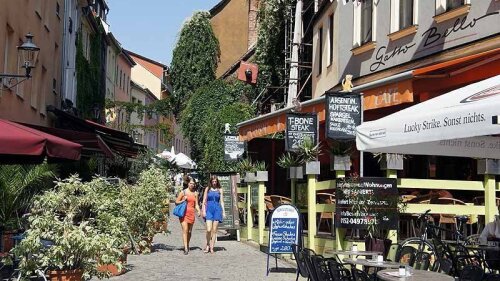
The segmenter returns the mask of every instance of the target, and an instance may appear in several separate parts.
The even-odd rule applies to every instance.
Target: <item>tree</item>
[[[244,84],[238,81],[232,82],[228,82],[221,80],[216,80],[198,89],[192,96],[188,102],[185,109],[182,113],[181,122],[183,134],[189,140],[191,148],[191,158],[198,163],[202,158],[202,152],[205,140],[205,136],[202,132],[206,121],[210,124],[215,124],[207,117],[213,112],[218,111],[226,106],[236,102],[245,100],[248,92],[252,91],[251,87]]]
[[[223,138],[224,124],[229,123],[234,128],[236,124],[251,118],[254,116],[254,108],[246,103],[237,102],[227,105],[220,110],[212,111],[207,117],[208,122],[205,122],[202,133],[205,137],[205,141],[203,149],[203,158],[200,165],[204,171],[230,171],[235,164],[224,161],[224,140]]]
[[[173,87],[173,92],[170,98],[174,115],[178,118],[181,111],[185,108],[186,104],[193,92],[200,87],[207,84],[215,79],[215,73],[220,54],[219,43],[213,32],[210,21],[210,13],[199,11],[193,14],[192,18],[185,22],[174,50],[171,65],[171,76]]]

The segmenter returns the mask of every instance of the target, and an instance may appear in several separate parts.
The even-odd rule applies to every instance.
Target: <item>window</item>
[[[466,5],[470,4],[470,0],[436,0],[436,14],[438,15],[449,11],[460,7]]]
[[[376,41],[376,24],[374,24],[376,17],[376,6],[372,0],[364,0],[358,5],[354,5],[354,24],[353,45],[355,48],[367,43]]]
[[[12,45],[14,42],[14,31],[8,24],[6,27],[6,33],[4,47],[4,58],[3,73],[12,73],[14,68],[13,65],[14,61],[9,60],[9,59],[14,57],[14,48]],[[9,82],[10,82],[9,79],[2,79],[4,85],[8,86]]]
[[[418,20],[417,18],[418,14],[418,0],[391,0],[391,21],[390,34],[407,28],[417,24]]]
[[[59,19],[60,17],[60,6],[58,2],[56,2],[56,14]]]
[[[334,25],[333,27],[334,19],[333,15],[332,13],[329,17],[329,64],[330,66],[333,62],[333,50],[334,38],[333,40],[334,32]]]
[[[374,0],[366,0],[361,3],[361,15],[360,34],[361,38],[360,39],[360,43],[363,44],[372,41],[372,12],[373,12],[372,8],[373,4],[372,1]]]
[[[120,68],[120,76],[119,87],[122,88],[122,71]]]
[[[69,21],[68,28],[69,33],[72,34],[73,28],[73,22],[71,17],[69,17]]]
[[[54,94],[57,94],[57,81],[54,77],[52,83],[52,90]]]
[[[41,83],[42,83],[40,88],[42,89],[40,93],[38,94],[40,95],[39,100],[39,108],[40,114],[46,115],[46,97],[48,93],[48,90],[50,86],[49,81],[47,81],[47,71],[46,67],[42,65],[42,78]],[[35,91],[31,91],[31,95],[36,95],[36,89],[33,90]]]
[[[318,31],[318,75],[322,73],[323,52],[323,27],[320,27]]]

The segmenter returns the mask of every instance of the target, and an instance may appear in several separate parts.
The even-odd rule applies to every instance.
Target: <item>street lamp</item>
[[[16,74],[0,73],[0,81],[4,78],[22,78],[29,79],[31,76],[31,69],[35,68],[40,48],[36,46],[33,42],[33,36],[30,32],[26,36],[26,41],[22,45],[17,47],[18,51],[18,56],[19,60],[22,64],[22,68],[25,68],[25,74]]]

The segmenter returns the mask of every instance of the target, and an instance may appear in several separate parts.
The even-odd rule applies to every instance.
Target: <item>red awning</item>
[[[10,163],[16,156],[41,157],[42,159],[46,156],[50,158],[73,160],[79,160],[81,151],[82,145],[54,136],[46,133],[17,123],[2,119],[0,119],[0,161],[7,158]]]

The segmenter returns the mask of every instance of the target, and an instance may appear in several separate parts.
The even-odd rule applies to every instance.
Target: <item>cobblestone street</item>
[[[292,264],[279,260],[278,264],[281,272],[271,272],[267,278],[265,274],[266,266],[266,254],[260,251],[254,246],[221,237],[216,245],[214,254],[204,253],[201,247],[205,244],[204,240],[205,234],[203,221],[198,218],[194,226],[189,255],[184,255],[182,249],[181,229],[177,217],[171,216],[168,227],[171,233],[167,235],[157,235],[154,240],[155,251],[148,255],[128,255],[128,261],[129,271],[120,276],[111,278],[112,281],[139,280],[157,281],[170,280],[236,280],[240,281],[247,280],[295,280],[295,268]],[[274,261],[271,257],[270,264],[274,266]],[[220,231],[219,237],[225,235]]]

